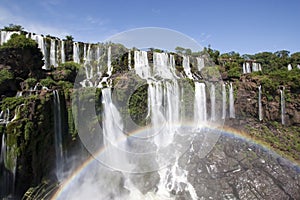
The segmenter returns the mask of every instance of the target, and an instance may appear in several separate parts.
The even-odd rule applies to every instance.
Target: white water
[[[258,107],[259,119],[261,122],[263,118],[262,113],[262,109],[261,94],[261,84],[258,88]]]
[[[288,67],[288,71],[292,70],[292,65],[290,64],[289,63],[287,69]]]
[[[195,58],[197,59],[197,67],[198,71],[201,71],[205,66],[204,62],[204,58],[199,57]]]
[[[140,77],[144,79],[148,79],[151,75],[150,67],[148,62],[147,53],[146,51],[134,51],[134,67],[136,74],[140,76]]]
[[[64,169],[64,157],[62,139],[62,120],[61,115],[62,115],[61,111],[61,107],[59,94],[57,90],[55,90],[53,91],[54,101],[53,99],[54,107],[54,128],[55,134],[54,132],[55,142],[55,146],[56,166],[56,176],[59,182],[63,180],[64,176],[63,177]]]
[[[280,98],[281,112],[281,122],[284,126],[285,122],[285,101],[284,92],[284,88],[280,90],[280,96],[281,94]]]
[[[216,105],[215,89],[215,85],[213,84],[211,84],[210,92],[211,106],[211,121],[215,121],[216,119],[216,107],[215,103]]]
[[[66,62],[65,57],[65,41],[63,40],[61,40],[61,63],[65,63]]]
[[[205,84],[203,83],[195,82],[195,93],[194,112],[194,120],[196,127],[197,128],[201,128],[203,124],[207,119],[206,99],[206,97]]]
[[[176,78],[175,69],[175,63],[173,55],[169,55],[166,53],[160,53],[154,52],[153,55],[153,73],[152,77],[154,78],[160,76],[161,78],[168,79],[173,79],[175,76]]]
[[[131,52],[129,49],[128,56],[128,69],[131,70],[132,69],[131,62]]]
[[[107,61],[108,59],[107,63],[108,69],[107,73],[109,76],[109,78],[112,74],[113,68],[111,64],[111,46],[109,46],[108,49],[107,58],[108,56]]]
[[[5,138],[5,134],[3,134],[2,137],[1,149],[0,160],[0,164],[4,164],[4,160],[6,156],[6,145]]]
[[[48,54],[45,43],[44,38],[43,36],[39,35],[35,35],[31,34],[31,39],[35,40],[37,42],[38,46],[38,49],[39,47],[44,57],[43,60],[44,60],[44,64],[43,69],[48,69],[49,65],[48,61],[47,57],[48,59]]]
[[[229,115],[230,118],[235,118],[235,114],[234,101],[234,92],[232,83],[230,83],[229,96],[229,112],[230,110]]]
[[[226,109],[227,111],[226,106],[226,101],[227,97],[226,92],[226,85],[224,84],[222,84],[222,119],[225,119],[226,117]]]
[[[79,58],[80,54],[79,43],[78,42],[74,42],[73,45],[73,61],[76,63],[80,63],[80,56]]]
[[[51,39],[50,48],[50,66],[57,67],[56,48],[56,41],[55,39]]]
[[[183,65],[184,71],[188,78],[193,79],[193,77],[191,71],[189,59],[189,57],[184,55],[183,58]]]
[[[0,114],[0,124],[8,124],[10,122],[9,119],[10,112],[8,108],[4,111],[1,111]]]

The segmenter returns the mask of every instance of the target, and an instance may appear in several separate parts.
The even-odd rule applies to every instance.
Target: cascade
[[[204,58],[198,57],[196,58],[197,62],[197,67],[198,71],[201,71],[205,66],[204,62]]]
[[[4,160],[6,156],[6,147],[5,138],[5,134],[2,134],[1,150],[0,159],[0,167],[2,163],[3,164],[4,164]]]
[[[2,44],[5,43],[10,39],[13,34],[20,34],[20,32],[18,31],[0,31],[1,32],[0,45],[4,45]]]
[[[215,107],[216,100],[215,97],[215,85],[213,84],[211,84],[210,96],[211,102],[211,121],[215,121],[216,119],[216,117],[215,112],[216,114]]]
[[[246,73],[251,73],[251,68],[249,63],[247,61],[246,63]]]
[[[108,47],[107,55],[108,59],[107,57],[107,65],[108,69],[107,73],[109,76],[109,78],[112,74],[113,69],[111,63],[111,46]]]
[[[184,55],[183,58],[183,64],[182,62],[184,70],[184,71],[188,78],[193,79],[193,77],[191,71],[189,59],[189,57]]]
[[[280,94],[281,96],[280,95],[281,102],[280,100],[281,110],[281,122],[284,126],[285,122],[285,103],[284,90],[284,86],[281,90],[280,88]]]
[[[229,112],[230,110],[229,115],[230,118],[235,118],[235,114],[234,101],[234,96],[233,91],[234,93],[232,83],[230,83],[229,96]]]
[[[51,39],[50,48],[50,66],[57,67],[57,62],[56,58],[57,60],[56,53],[56,46],[55,42],[56,43],[55,39]]]
[[[252,71],[254,72],[258,71],[258,68],[257,63],[253,62],[252,65]]]
[[[261,122],[263,118],[262,113],[262,109],[261,94],[261,84],[258,88],[258,109],[259,115],[259,119]]]
[[[173,79],[173,77],[176,77],[175,70],[175,63],[173,55],[170,55],[170,56],[166,53],[160,53],[154,52],[153,55],[153,77],[160,76],[161,78],[168,79]]]
[[[1,111],[0,114],[0,124],[6,124],[10,122],[9,119],[10,111],[8,108],[4,111]]]
[[[246,74],[247,73],[246,69],[246,65],[247,64],[243,63],[243,74]]]
[[[63,40],[61,40],[61,63],[65,63],[65,41]]]
[[[80,54],[79,43],[77,42],[73,42],[73,61],[76,63],[80,63],[80,56],[79,58]]]
[[[195,82],[195,93],[194,112],[194,121],[197,128],[201,128],[201,125],[207,120],[206,101],[206,97],[205,84],[203,83]]]
[[[151,73],[148,61],[147,52],[145,51],[134,51],[134,67],[136,74],[140,76],[141,78],[146,79],[150,77]]]
[[[55,134],[54,132],[55,140],[55,146],[56,166],[56,178],[60,181],[63,179],[64,161],[63,147],[62,140],[62,120],[61,115],[62,117],[60,99],[59,94],[57,90],[55,90],[53,91],[54,101],[53,99],[54,107],[54,128]]]
[[[288,71],[292,70],[292,65],[290,64],[289,63],[287,69],[288,67]]]
[[[48,69],[49,65],[48,61],[47,57],[48,59],[48,54],[44,39],[44,37],[40,35],[37,35],[31,34],[31,39],[35,40],[37,42],[38,46],[38,49],[39,47],[44,57],[43,60],[44,60],[44,64],[43,69]]]
[[[131,62],[131,52],[129,49],[128,56],[128,69],[131,70],[132,69]]]
[[[226,87],[224,83],[222,85],[222,119],[225,119],[226,117],[226,98],[227,100],[226,91]]]
[[[258,63],[258,71],[262,71],[262,68],[260,63]]]

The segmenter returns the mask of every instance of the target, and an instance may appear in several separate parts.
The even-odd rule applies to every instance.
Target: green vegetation
[[[21,25],[9,24],[9,26],[3,26],[5,27],[1,30],[6,31],[23,31],[24,29]]]
[[[37,43],[33,40],[29,38],[28,39],[25,35],[19,34],[13,34],[9,40],[1,46],[2,50],[4,48],[22,48],[20,49],[29,48],[35,48],[37,47]]]
[[[269,122],[265,124],[262,124],[258,126],[253,126],[249,125],[245,127],[250,136],[256,139],[257,140],[264,142],[267,146],[269,146],[278,153],[286,156],[293,160],[298,161],[300,160],[299,154],[300,146],[300,128],[297,126],[284,126],[275,121],[271,122]]]
[[[14,78],[13,74],[6,69],[2,69],[1,71],[0,69],[0,85],[3,84],[4,84],[9,80],[13,79]]]

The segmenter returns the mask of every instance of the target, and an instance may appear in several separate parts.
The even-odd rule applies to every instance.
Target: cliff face
[[[258,79],[252,77],[242,76],[239,80],[235,82],[236,93],[235,102],[235,106],[237,114],[237,118],[245,120],[249,118],[259,119],[258,88],[261,85],[262,89],[261,103],[262,107],[262,113],[263,121],[267,122],[274,121],[281,123],[282,122],[281,111],[281,99],[280,88],[284,87],[285,105],[284,121],[286,126],[296,126],[300,124],[300,94],[292,93],[290,90],[288,85],[279,87],[275,92],[270,94],[266,92],[267,88],[265,89],[260,83]]]

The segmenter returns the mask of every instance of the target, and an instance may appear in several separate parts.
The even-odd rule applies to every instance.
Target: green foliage
[[[30,137],[30,135],[34,130],[34,126],[33,122],[29,121],[26,123],[24,130],[25,128],[24,135],[25,133],[24,138],[26,141],[29,141]]]
[[[7,83],[5,82],[14,78],[13,74],[6,69],[2,69],[1,71],[0,69],[0,85],[3,84]]]
[[[72,35],[67,35],[66,38],[66,40],[70,41],[74,41],[72,40],[74,39]]]
[[[1,110],[6,110],[8,108],[9,110],[13,110],[19,105],[20,105],[25,102],[25,98],[23,97],[7,97],[3,99],[1,103]]]
[[[68,70],[74,71],[76,72],[80,69],[81,65],[72,61],[68,61],[70,62],[66,62],[60,65],[62,66],[59,67],[66,69],[70,69]]]
[[[188,48],[185,48],[177,46],[175,49],[176,53],[181,54],[188,55],[192,55],[192,50]]]
[[[35,78],[29,78],[25,80],[26,88],[28,90],[32,87],[34,87],[36,85],[37,81]]]
[[[49,77],[48,77],[45,79],[40,80],[40,84],[43,86],[50,88],[57,85],[57,84],[54,80]]]
[[[13,34],[9,40],[0,47],[3,48],[37,48],[37,43],[33,40],[29,38],[28,39],[25,35],[19,34]]]
[[[226,63],[226,67],[227,65],[229,69],[227,73],[229,78],[239,78],[241,75],[241,68],[239,64],[235,62],[230,62],[232,63]]]
[[[148,91],[148,85],[144,85],[140,87],[130,96],[129,103],[129,113],[131,117],[134,122],[140,125],[145,125],[147,121],[148,105],[148,101],[147,97]]]
[[[3,26],[5,27],[1,30],[6,31],[23,31],[24,29],[21,25],[9,24],[9,26]]]
[[[204,52],[208,53],[208,54],[214,63],[214,64],[219,65],[219,60],[220,52],[218,50],[214,50],[210,48],[210,45],[207,49],[205,46],[204,51]]]

